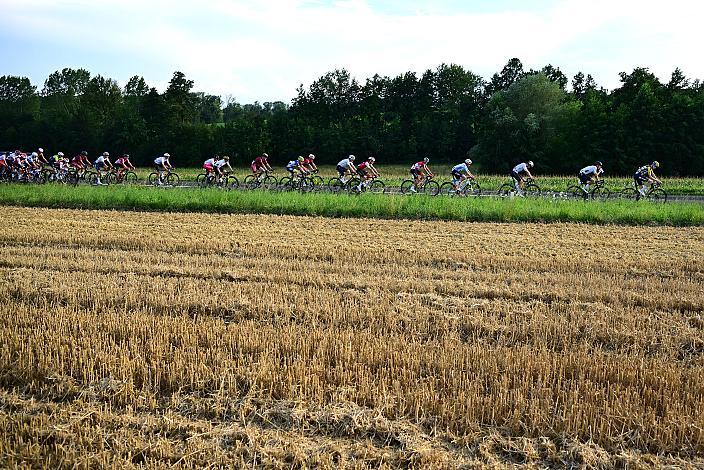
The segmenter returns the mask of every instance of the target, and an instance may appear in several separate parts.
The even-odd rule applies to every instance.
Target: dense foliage
[[[411,72],[394,77],[373,76],[361,84],[345,70],[330,71],[305,89],[302,85],[290,104],[279,102],[243,104],[192,91],[195,83],[176,71],[163,94],[148,86],[142,77],[132,77],[122,89],[113,79],[92,75],[85,69],[65,69],[50,74],[40,92],[26,77],[0,76],[0,149],[45,147],[52,151],[77,152],[86,148],[93,156],[97,151],[129,152],[140,165],[159,152],[170,151],[178,167],[194,165],[215,153],[230,153],[240,163],[249,161],[257,152],[267,151],[276,163],[304,152],[315,152],[323,163],[332,163],[344,154],[375,155],[384,163],[407,163],[426,154],[445,163],[471,155],[481,171],[504,173],[513,163],[532,158],[541,173],[570,173],[597,158],[604,161],[610,174],[629,174],[638,165],[658,158],[666,175],[704,175],[704,87],[699,80],[691,81],[677,68],[667,84],[642,67],[621,75],[621,87],[610,91],[598,86],[590,75],[579,73],[570,81],[559,69],[549,65],[538,71],[525,71],[519,59],[513,59],[488,81],[460,66],[444,64],[419,76]]]

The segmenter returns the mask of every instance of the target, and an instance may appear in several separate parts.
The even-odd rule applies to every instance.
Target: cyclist
[[[354,174],[352,172],[356,172],[356,168],[354,164],[355,156],[350,154],[348,157],[342,160],[337,164],[336,169],[339,175],[340,180],[344,183],[346,183],[345,176]]]
[[[121,181],[125,173],[130,170],[134,170],[135,168],[130,161],[130,158],[129,154],[124,154],[114,161],[114,165],[117,169],[118,179]]]
[[[655,175],[654,170],[660,167],[659,161],[653,161],[651,164],[643,166],[637,169],[634,175],[635,185],[639,193],[636,198],[636,201],[645,196],[645,186],[646,182],[652,184],[662,184],[661,180]]]
[[[601,161],[597,161],[592,165],[582,168],[578,174],[579,182],[580,180],[582,191],[588,195],[590,183],[594,181],[595,182],[600,180],[600,175],[604,172],[603,165]]]
[[[425,157],[423,160],[416,163],[411,166],[410,172],[414,180],[414,184],[410,189],[411,192],[416,192],[417,187],[425,177],[431,178],[434,176],[428,166],[429,161],[430,161],[429,157]]]
[[[534,163],[531,161],[527,161],[529,162],[520,163],[513,168],[510,175],[514,181],[514,185],[519,195],[522,197],[524,196],[523,190],[524,180],[526,178],[534,178],[529,169],[534,167]]]
[[[357,191],[361,191],[363,186],[366,187],[371,180],[379,176],[379,173],[374,166],[375,161],[375,157],[370,157],[365,161],[361,162],[357,167],[357,173],[360,179],[360,184],[356,187]]]
[[[82,176],[86,169],[90,166],[90,162],[87,156],[89,154],[84,149],[81,153],[73,157],[70,162],[71,166],[76,169],[79,176]]]
[[[163,185],[163,175],[165,171],[169,171],[172,167],[170,163],[170,153],[165,153],[161,156],[158,157],[153,161],[155,170],[159,173],[158,181],[158,185]]]
[[[318,169],[314,162],[315,158],[315,155],[311,153],[311,154],[304,158],[303,163],[302,161],[304,167],[310,172],[314,172],[318,170]]]
[[[206,181],[212,172],[213,174],[214,165],[217,159],[213,158],[209,158],[203,163],[202,167],[206,172]]]
[[[301,156],[297,157],[299,158],[289,161],[285,168],[289,173],[291,178],[295,177],[294,176],[297,170],[302,176],[306,170],[302,164],[305,159]]]
[[[258,177],[265,172],[274,172],[268,162],[268,153],[262,153],[262,155],[255,158],[251,163],[250,167],[254,175]]]
[[[214,163],[213,166],[218,175],[218,179],[221,180],[224,175],[223,168],[227,166],[228,172],[232,172],[233,170],[229,162],[229,156],[224,156]]]
[[[101,171],[106,168],[114,168],[110,161],[108,152],[103,152],[103,154],[98,157],[94,162],[94,167],[97,172],[97,177],[96,179],[97,185],[102,185],[101,179],[102,175]]]
[[[42,165],[49,165],[49,163],[44,154],[44,149],[42,148],[38,148],[37,152],[37,159],[39,164]]]
[[[468,167],[473,163],[471,159],[467,158],[464,162],[456,165],[452,167],[451,172],[453,179],[453,189],[456,193],[459,189],[461,182],[468,178],[470,179],[474,179],[476,178],[472,173]]]

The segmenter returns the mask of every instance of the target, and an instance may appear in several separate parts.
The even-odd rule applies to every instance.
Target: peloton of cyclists
[[[469,168],[473,163],[471,159],[467,158],[463,162],[452,167],[451,171],[451,175],[453,179],[453,189],[455,192],[459,191],[459,187],[462,182],[467,179],[476,179],[475,175],[473,175]]]
[[[336,166],[336,171],[338,172],[339,178],[344,184],[350,179],[346,177],[353,175],[356,171],[356,168],[354,164],[355,159],[355,155],[349,155],[348,157],[338,162]]]
[[[164,172],[168,171],[173,167],[170,163],[170,153],[164,153],[163,155],[156,158],[153,162],[155,170],[159,173],[157,184],[159,185],[163,185],[163,178]]]
[[[634,175],[635,184],[638,194],[635,199],[639,201],[641,197],[645,197],[645,183],[656,184],[662,184],[661,180],[655,175],[654,170],[660,167],[659,161],[653,161],[651,164],[642,166],[637,169]]]
[[[600,180],[600,175],[604,173],[602,161],[597,161],[593,164],[583,168],[579,171],[578,176],[581,185],[582,191],[586,194],[588,194],[590,185],[592,182],[596,182]]]
[[[534,178],[529,169],[534,167],[534,163],[531,161],[526,162],[520,163],[513,168],[510,174],[514,182],[514,186],[519,196],[524,197],[523,189],[524,183],[525,178]]]
[[[431,178],[434,176],[428,166],[429,161],[430,161],[429,157],[425,157],[423,160],[416,163],[410,168],[410,172],[413,178],[414,182],[413,186],[411,186],[410,191],[414,193],[418,190],[416,189],[426,177]]]
[[[371,180],[380,176],[377,170],[374,165],[375,161],[375,158],[370,156],[367,160],[360,163],[357,167],[357,173],[360,179],[360,183],[357,185],[356,190],[360,192],[362,191],[362,188],[367,186]]]

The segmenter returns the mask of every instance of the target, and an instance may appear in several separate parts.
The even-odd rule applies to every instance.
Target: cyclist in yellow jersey
[[[658,184],[662,184],[661,180],[656,176],[653,170],[659,168],[660,165],[658,161],[653,161],[651,164],[642,166],[636,170],[634,177],[635,185],[639,193],[638,199],[645,196],[645,183]]]

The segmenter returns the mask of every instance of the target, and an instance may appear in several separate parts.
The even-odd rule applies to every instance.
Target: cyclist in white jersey
[[[529,169],[534,167],[534,163],[531,161],[527,162],[518,164],[513,168],[511,172],[511,176],[514,181],[514,185],[517,191],[520,196],[524,196],[523,190],[524,180],[526,178],[534,178]]]
[[[354,164],[355,156],[350,154],[348,157],[342,160],[337,164],[336,169],[339,175],[340,181],[346,182],[345,176],[351,175],[356,172],[356,168]]]
[[[476,178],[472,173],[469,168],[472,163],[472,159],[466,159],[464,162],[456,165],[451,169],[451,174],[453,178],[453,187],[454,191],[457,191],[461,182],[465,179],[474,179]]]
[[[588,166],[581,169],[578,175],[581,185],[581,187],[585,194],[589,192],[589,187],[591,182],[595,181],[599,181],[600,175],[604,172],[602,162],[597,160],[593,165]]]
[[[97,185],[102,185],[101,179],[102,175],[102,170],[109,167],[112,168],[112,164],[110,161],[108,152],[103,152],[103,154],[98,157],[94,162],[94,167],[97,173],[96,181]],[[63,157],[63,153],[60,153],[59,157]]]
[[[218,174],[219,179],[220,178],[224,175],[223,170],[224,166],[225,167],[227,168],[229,172],[232,172],[233,170],[229,162],[229,156],[223,156],[220,160],[216,161],[213,165],[215,169]]]
[[[158,157],[154,160],[154,166],[156,170],[159,173],[158,184],[161,185],[163,184],[163,176],[164,172],[170,170],[172,167],[170,163],[170,154],[165,152],[162,156]]]

